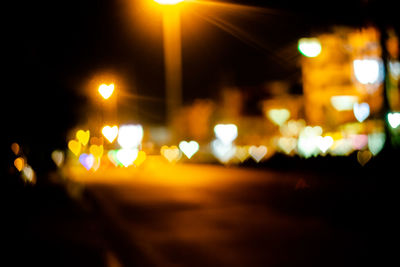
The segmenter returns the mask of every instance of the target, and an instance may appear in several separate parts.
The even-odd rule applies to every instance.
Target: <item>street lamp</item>
[[[180,13],[178,4],[185,0],[153,0],[156,2],[165,6],[163,9],[163,31],[164,53],[165,72],[166,94],[167,123],[171,123],[175,112],[179,109],[182,103],[182,76],[181,47],[180,24]]]
[[[307,57],[312,58],[316,57],[320,54],[322,49],[320,41],[319,42],[318,38],[301,38],[298,42],[298,49],[300,52],[302,54]]]
[[[114,83],[107,84],[103,83],[101,84],[100,84],[98,88],[98,92],[103,99],[99,104],[100,104],[101,114],[100,124],[102,124],[108,122],[116,123],[117,117],[117,99],[115,95],[115,87]]]

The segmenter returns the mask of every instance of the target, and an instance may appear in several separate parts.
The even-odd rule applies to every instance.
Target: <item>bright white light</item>
[[[321,44],[318,38],[300,38],[298,42],[298,49],[300,52],[302,54],[307,57],[314,57],[318,56],[321,52],[322,49]]]
[[[213,155],[221,162],[224,163],[226,163],[235,155],[236,151],[236,147],[230,143],[228,145],[220,141],[222,140],[216,139],[212,141],[211,146]]]
[[[188,141],[182,141],[179,143],[179,147],[182,152],[190,159],[199,149],[199,144],[195,141],[186,142]]]
[[[298,145],[297,143],[298,149],[298,151],[300,155],[306,158],[313,156],[316,156],[319,152],[318,144],[318,140],[317,136],[300,136],[298,140]]]
[[[336,110],[340,111],[351,110],[353,109],[353,105],[358,102],[358,97],[356,96],[346,95],[342,95],[340,96],[332,96],[330,100],[332,105]]]
[[[238,134],[237,126],[233,124],[218,124],[214,127],[214,131],[216,136],[221,142],[225,144],[229,144],[236,139],[236,138]]]
[[[138,155],[139,150],[135,148],[133,149],[121,149],[117,151],[116,156],[119,162],[121,162],[123,166],[127,167],[133,164],[133,163],[136,159]]]
[[[118,134],[118,126],[114,125],[113,127],[107,125],[102,128],[102,133],[107,140],[111,143],[114,141]]]
[[[322,153],[326,153],[327,150],[333,145],[334,141],[332,137],[330,136],[321,137],[323,136],[317,136],[316,139],[318,148],[320,149]]]
[[[382,60],[381,60],[377,58],[372,58],[368,59],[358,59],[353,61],[353,64],[354,74],[357,80],[361,83],[367,85],[374,84],[378,84],[382,82],[383,80],[384,73],[383,72],[383,65]]]
[[[322,128],[319,126],[312,127],[310,126],[306,126],[301,132],[299,136],[297,145],[299,154],[304,157],[307,158],[309,157],[318,155],[319,151],[320,150],[318,146],[319,140],[319,136],[321,136],[322,132]]]
[[[143,136],[143,129],[141,125],[139,124],[136,125],[132,124],[130,125],[124,125],[120,126],[119,130],[118,139],[117,138],[118,143],[122,148],[126,148],[126,149],[130,148],[134,148],[139,146],[142,140]]]
[[[388,113],[387,118],[388,116],[388,121],[391,127],[393,128],[397,128],[400,124],[400,113]]]
[[[102,84],[101,84],[98,89],[98,91],[103,98],[106,99],[110,98],[114,91],[114,84],[108,84],[110,85]]]
[[[370,114],[370,108],[368,103],[360,103],[362,104],[355,103],[353,106],[353,112],[355,117],[359,122],[363,122],[366,118],[367,119]]]

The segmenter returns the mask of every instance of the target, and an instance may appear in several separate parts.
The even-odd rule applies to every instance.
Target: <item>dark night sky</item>
[[[9,140],[23,140],[28,143],[55,143],[54,146],[65,146],[65,132],[79,122],[79,114],[85,112],[88,102],[83,89],[88,80],[97,73],[111,71],[124,81],[125,90],[140,96],[139,111],[139,121],[153,123],[163,122],[164,75],[161,18],[159,11],[152,14],[145,0],[63,0],[45,1],[13,1],[3,6],[4,19],[3,52],[6,69],[3,73],[3,100],[2,113],[9,130]],[[230,2],[261,7],[257,10],[211,7],[199,5],[182,13],[183,90],[185,103],[189,103],[195,98],[216,97],[218,88],[224,85],[259,86],[268,80],[281,79],[296,81],[300,74],[296,64],[298,55],[296,48],[298,38],[323,29],[332,24],[345,24],[362,25],[377,18],[385,18],[390,24],[392,16],[380,16],[389,12],[394,13],[393,8],[385,10],[389,2],[375,1],[335,1],[335,6],[326,1],[259,1],[243,0]],[[211,23],[209,20],[222,20],[239,29],[235,36]],[[129,105],[129,101],[125,101],[124,105]]]

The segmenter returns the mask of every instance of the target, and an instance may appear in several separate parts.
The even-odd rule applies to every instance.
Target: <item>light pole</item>
[[[116,111],[117,105],[116,98],[115,87],[114,83],[108,84],[109,85],[103,83],[103,84],[99,85],[98,90],[98,92],[103,99],[101,101],[102,117],[101,121],[102,123],[106,123],[110,121],[114,123],[116,122],[116,118],[117,116]]]
[[[166,97],[166,103],[167,123],[171,123],[174,115],[181,106],[182,104],[182,72],[181,49],[180,22],[180,7],[178,4],[185,0],[153,0],[156,2],[164,6],[163,11],[163,31],[164,53]]]

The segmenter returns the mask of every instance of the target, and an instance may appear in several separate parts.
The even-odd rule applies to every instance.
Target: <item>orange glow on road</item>
[[[143,151],[139,151],[137,157],[134,162],[134,163],[136,166],[140,166],[146,159],[146,157],[147,157],[145,152]]]

